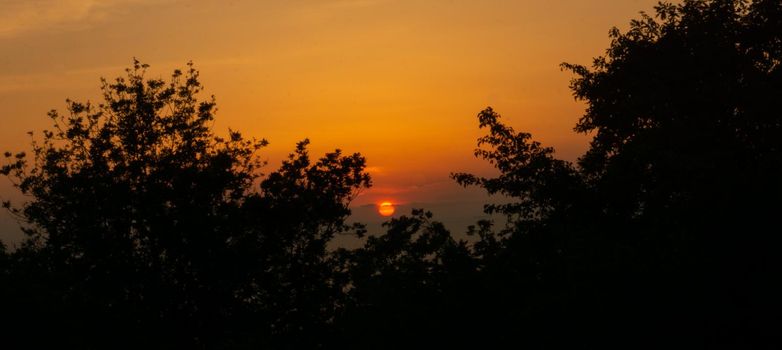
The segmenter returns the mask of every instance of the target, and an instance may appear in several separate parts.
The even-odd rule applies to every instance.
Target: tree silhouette
[[[381,235],[368,237],[364,247],[349,251],[344,249],[336,252],[342,271],[350,282],[345,296],[346,300],[338,322],[345,337],[344,346],[360,349],[369,348],[393,349],[406,346],[411,347],[458,345],[457,338],[449,336],[462,330],[470,332],[472,307],[467,301],[476,271],[475,265],[465,241],[456,241],[440,222],[432,220],[432,213],[414,208],[412,215],[394,218],[383,224],[387,231]]]
[[[612,44],[605,57],[596,60],[591,70],[576,65],[564,65],[578,74],[572,85],[576,97],[587,101],[587,111],[575,128],[580,132],[595,132],[589,151],[578,161],[585,178],[597,196],[605,217],[620,230],[635,233],[630,243],[648,277],[640,286],[657,302],[652,304],[662,324],[667,316],[658,314],[663,310],[679,316],[671,323],[683,332],[697,330],[717,333],[708,340],[717,343],[764,341],[778,321],[771,310],[779,310],[779,301],[770,295],[780,290],[770,287],[781,264],[773,248],[781,241],[767,229],[777,225],[773,218],[782,208],[776,199],[782,194],[780,150],[782,139],[782,104],[778,98],[782,90],[780,70],[782,29],[779,25],[782,6],[778,1],[686,1],[681,5],[658,5],[658,21],[646,16],[634,22],[627,33],[612,32]]]
[[[37,275],[34,295],[54,295],[51,310],[41,310],[40,320],[60,316],[56,329],[61,339],[36,339],[85,347],[158,346],[230,347],[295,339],[298,344],[323,341],[315,336],[332,316],[330,294],[340,290],[331,277],[325,245],[334,234],[346,231],[347,203],[370,182],[361,155],[343,156],[338,150],[311,164],[303,141],[281,169],[260,180],[260,190],[254,190],[262,163],[256,153],[268,143],[264,140],[248,140],[232,130],[226,138],[214,136],[210,129],[215,107],[214,98],[199,102],[196,95],[203,90],[191,63],[185,72],[175,70],[169,82],[143,77],[147,66],[136,61],[125,77],[103,82],[103,104],[97,105],[68,101],[68,115],[49,112],[55,129],[43,132],[43,139],[33,143],[33,156],[5,154],[9,160],[2,170],[30,200],[21,207],[4,205],[27,223],[24,229],[27,237],[17,259]]]
[[[780,343],[780,242],[776,218],[782,210],[782,4],[777,0],[685,0],[679,5],[659,3],[653,16],[642,14],[626,32],[612,29],[610,48],[590,66],[562,64],[575,75],[570,88],[588,107],[574,130],[593,136],[588,151],[575,163],[557,159],[553,149],[502,123],[499,114],[489,107],[478,115],[479,126],[487,130],[474,154],[498,168],[495,178],[455,172],[455,181],[513,199],[507,204],[487,204],[485,212],[507,216],[507,226],[483,220],[468,229],[469,240],[459,240],[423,209],[387,222],[383,233],[368,236],[360,249],[328,249],[335,234],[367,234],[363,225],[347,223],[349,201],[370,184],[363,157],[335,151],[313,161],[303,140],[278,170],[263,176],[257,152],[267,144],[265,140],[249,140],[233,130],[223,139],[210,131],[216,102],[196,99],[202,89],[195,68],[174,72],[170,81],[144,78],[146,66],[136,61],[124,78],[103,82],[104,103],[97,106],[68,101],[68,114],[49,113],[56,126],[33,145],[32,155],[7,153],[3,171],[30,200],[21,206],[2,204],[25,223],[26,240],[13,252],[0,243],[0,306],[9,344],[25,347],[61,346],[87,348],[301,348],[498,347],[510,344],[535,348],[622,346],[626,347],[767,348]]]
[[[676,338],[695,346],[769,344],[779,340],[773,328],[778,325],[778,283],[780,239],[768,229],[777,226],[775,217],[782,207],[777,199],[782,193],[782,157],[781,79],[782,5],[777,1],[720,1],[690,0],[679,5],[659,4],[655,18],[644,14],[625,32],[611,30],[611,45],[605,56],[596,58],[592,67],[562,64],[577,75],[571,84],[575,97],[587,103],[587,109],[574,130],[593,135],[589,150],[575,165],[553,158],[553,151],[500,123],[494,110],[487,109],[479,114],[480,125],[490,131],[475,154],[495,165],[501,174],[493,179],[454,173],[455,181],[515,198],[512,204],[486,206],[487,211],[509,215],[511,226],[496,233],[485,231],[476,248],[489,247],[484,263],[499,266],[501,279],[517,282],[498,290],[514,290],[516,298],[544,291],[543,297],[520,305],[526,311],[532,304],[543,305],[539,318],[559,317],[558,331],[567,330],[602,343],[609,339],[600,329],[613,329],[613,340],[651,337],[668,346]]]

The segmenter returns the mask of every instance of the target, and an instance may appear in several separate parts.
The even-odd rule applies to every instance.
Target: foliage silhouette
[[[267,144],[231,131],[227,138],[214,137],[209,127],[215,108],[214,99],[198,103],[198,73],[192,68],[174,73],[170,82],[144,79],[145,65],[135,62],[125,78],[103,84],[105,104],[96,106],[68,101],[69,115],[50,114],[56,127],[33,146],[33,155],[7,153],[3,170],[31,200],[21,207],[3,204],[27,223],[25,244],[10,253],[0,244],[0,298],[11,341],[27,348],[58,344],[74,347],[314,348],[499,347],[509,343],[532,348],[630,346],[636,348],[685,347],[768,348],[780,343],[780,242],[776,217],[782,210],[782,99],[782,4],[777,0],[686,0],[680,5],[660,3],[652,16],[642,14],[625,33],[612,29],[610,48],[590,66],[562,64],[576,75],[570,88],[588,107],[574,130],[593,136],[589,149],[575,164],[555,158],[555,152],[503,123],[491,107],[478,114],[479,126],[487,130],[474,154],[498,168],[496,178],[455,172],[454,181],[513,199],[509,204],[487,204],[485,212],[507,216],[507,226],[483,220],[467,230],[472,240],[458,240],[428,212],[419,210],[384,223],[385,233],[368,236],[362,248],[328,250],[328,244],[336,234],[366,234],[363,225],[347,223],[349,201],[370,184],[363,157],[333,152],[313,162],[303,140],[278,170],[264,176],[256,153]]]
[[[332,294],[341,290],[332,277],[325,244],[335,234],[351,230],[345,223],[348,202],[370,182],[361,155],[343,156],[338,150],[313,163],[306,152],[307,141],[301,142],[280,169],[261,179],[258,151],[268,143],[264,140],[248,140],[232,130],[226,139],[212,134],[209,126],[214,116],[214,98],[198,102],[197,95],[202,90],[197,72],[190,63],[186,71],[175,71],[169,82],[143,77],[147,66],[136,61],[125,77],[103,82],[103,103],[97,106],[68,101],[68,115],[49,112],[55,130],[44,131],[43,139],[33,143],[33,156],[7,154],[8,163],[1,169],[30,200],[21,207],[4,204],[25,222],[26,241],[16,254],[20,271],[28,270],[37,277],[31,281],[19,273],[16,290],[31,289],[30,295],[41,296],[50,304],[31,320],[59,317],[54,328],[61,339],[21,338],[81,347],[151,346],[156,347],[218,347],[281,343],[308,346],[333,315]],[[20,308],[18,317],[31,311]],[[260,189],[253,190],[260,178]]]
[[[383,225],[388,229],[384,234],[368,238],[364,247],[349,251],[343,249],[336,252],[342,270],[350,284],[346,294],[346,303],[338,322],[347,338],[343,344],[355,348],[386,348],[391,349],[408,346],[442,346],[448,344],[451,338],[445,335],[470,328],[462,311],[471,308],[470,304],[462,304],[475,270],[475,262],[471,256],[466,242],[454,240],[441,223],[431,220],[432,214],[419,209],[414,209],[411,216],[394,217]]]
[[[577,75],[571,85],[576,98],[587,102],[587,110],[574,130],[594,135],[588,151],[575,165],[553,158],[553,152],[499,122],[497,114],[489,108],[479,114],[480,125],[490,132],[478,142],[489,147],[475,153],[495,165],[501,176],[489,179],[461,173],[452,175],[459,184],[480,186],[490,193],[500,193],[518,199],[509,205],[487,206],[486,211],[509,215],[511,226],[498,232],[485,234],[477,246],[489,246],[498,260],[485,263],[502,265],[503,277],[519,281],[536,277],[518,288],[518,296],[539,289],[548,293],[535,302],[548,314],[560,318],[557,328],[602,343],[609,340],[654,339],[659,347],[680,344],[708,347],[766,345],[778,342],[776,313],[781,310],[778,295],[779,239],[769,228],[778,226],[775,217],[782,207],[777,199],[782,195],[782,157],[781,80],[782,5],[777,1],[690,1],[678,5],[662,4],[656,7],[656,18],[643,14],[626,33],[611,30],[611,45],[605,56],[596,58],[592,67],[562,64]],[[600,332],[607,328],[617,333],[609,338]]]

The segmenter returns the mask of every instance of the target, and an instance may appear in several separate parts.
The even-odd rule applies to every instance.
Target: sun
[[[394,206],[391,202],[385,201],[378,206],[378,213],[382,216],[388,217],[389,216],[393,215],[395,211],[395,207]]]

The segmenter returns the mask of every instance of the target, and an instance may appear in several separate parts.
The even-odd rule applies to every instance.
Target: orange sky
[[[536,139],[556,147],[561,158],[574,159],[585,149],[588,138],[571,131],[584,106],[574,101],[568,88],[570,73],[559,71],[560,62],[588,63],[608,46],[607,32],[613,25],[622,28],[641,10],[649,11],[658,0],[432,1],[348,0],[292,1],[225,0],[203,1],[151,0],[13,0],[0,3],[0,151],[27,148],[26,131],[47,128],[46,110],[63,108],[66,96],[76,100],[95,99],[99,91],[99,77],[118,77],[134,56],[151,65],[150,76],[164,76],[192,59],[201,73],[207,93],[216,95],[219,109],[215,128],[219,133],[229,127],[272,142],[265,154],[274,169],[283,155],[292,150],[296,141],[309,136],[314,156],[336,147],[366,155],[376,186],[356,200],[357,205],[388,199],[401,203],[428,203],[470,201],[478,192],[461,191],[447,178],[450,171],[488,172],[486,165],[471,156],[479,132],[475,115],[490,104],[516,129],[531,132]],[[0,183],[0,197],[15,197],[5,180]]]

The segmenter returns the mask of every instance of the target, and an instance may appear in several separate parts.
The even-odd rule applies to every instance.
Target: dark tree
[[[641,310],[656,318],[654,326],[681,333],[696,332],[707,341],[719,344],[780,341],[773,329],[780,324],[778,292],[780,260],[777,250],[782,240],[768,228],[779,226],[775,219],[782,207],[777,199],[782,195],[782,82],[782,2],[761,0],[753,1],[686,1],[680,5],[658,5],[656,19],[646,16],[632,23],[628,33],[612,32],[612,44],[605,57],[596,59],[591,69],[575,65],[564,65],[579,76],[571,83],[576,97],[586,101],[588,109],[575,128],[578,132],[595,133],[589,150],[578,163],[602,211],[606,227],[633,252],[636,268],[630,271],[646,278],[635,285],[651,303]]]
[[[491,107],[478,114],[480,127],[488,130],[475,154],[497,167],[496,178],[454,173],[455,181],[512,199],[508,204],[487,204],[485,212],[506,215],[508,225],[497,227],[485,220],[467,230],[472,242],[459,241],[422,209],[387,223],[385,233],[367,238],[363,248],[328,250],[328,244],[337,233],[366,233],[362,226],[347,224],[349,200],[370,184],[361,155],[344,156],[338,151],[311,161],[304,140],[277,171],[264,176],[256,154],[267,142],[246,139],[232,130],[225,139],[211,134],[215,100],[197,101],[201,86],[192,65],[186,72],[176,71],[169,82],[144,78],[145,66],[136,62],[125,78],[103,83],[104,103],[96,106],[68,101],[68,114],[49,113],[56,126],[34,144],[32,155],[7,153],[3,171],[31,200],[20,207],[3,205],[25,222],[26,242],[10,253],[0,244],[0,305],[8,342],[25,346],[196,348],[350,348],[455,347],[498,348],[509,343],[534,348],[622,346],[636,348],[772,348],[780,343],[780,243],[777,218],[782,208],[782,4],[778,0],[684,0],[680,5],[659,4],[653,16],[642,14],[625,33],[612,29],[610,48],[590,66],[563,64],[576,75],[570,87],[588,108],[574,130],[593,135],[589,150],[575,163],[557,159],[553,150],[503,124]]]
[[[34,143],[32,155],[6,153],[7,163],[2,170],[30,200],[19,207],[3,204],[24,221],[27,238],[15,255],[17,291],[30,289],[28,300],[42,299],[49,304],[46,308],[20,303],[18,316],[32,321],[22,329],[30,331],[43,324],[52,337],[20,339],[91,348],[135,346],[172,347],[234,347],[280,343],[285,338],[310,347],[325,341],[319,337],[333,316],[332,294],[339,290],[327,264],[326,244],[335,234],[347,231],[348,202],[370,182],[361,155],[343,156],[338,150],[311,164],[303,141],[281,169],[262,178],[257,152],[266,144],[266,140],[248,140],[233,130],[225,137],[215,136],[210,129],[215,109],[214,98],[199,102],[197,96],[202,88],[192,64],[184,72],[176,70],[169,81],[144,78],[146,66],[136,61],[125,77],[103,82],[103,103],[96,105],[68,101],[68,114],[48,113],[55,126]]]
[[[693,346],[741,346],[778,343],[780,276],[779,234],[775,234],[782,190],[782,4],[778,1],[685,0],[681,5],[659,4],[654,17],[643,14],[623,33],[614,28],[606,55],[595,59],[592,67],[563,64],[577,75],[571,86],[577,98],[587,103],[587,110],[576,126],[576,131],[593,135],[589,150],[574,165],[554,158],[551,150],[497,122],[498,116],[489,108],[479,115],[480,124],[490,131],[479,143],[489,147],[475,153],[495,165],[501,174],[495,178],[481,178],[466,174],[453,175],[462,185],[474,185],[517,199],[511,204],[487,207],[487,211],[510,215],[512,226],[495,234],[486,231],[476,247],[488,269],[497,269],[500,277],[513,283],[499,282],[498,290],[514,290],[515,296],[541,296],[520,303],[518,312],[529,312],[543,322],[556,314],[555,332],[567,331],[598,342],[614,339],[636,340],[646,338],[669,345],[677,338]]]
[[[464,345],[462,338],[454,335],[474,331],[472,320],[474,305],[469,300],[475,273],[475,262],[465,241],[456,241],[440,222],[433,221],[431,213],[418,209],[412,211],[412,215],[392,219],[384,224],[387,231],[381,235],[368,237],[365,246],[351,251],[341,250],[336,252],[341,271],[350,282],[345,297],[345,305],[338,320],[344,338],[343,345],[351,348],[397,349],[401,347],[442,347],[450,345]]]
[[[364,234],[364,227],[359,224],[348,225],[345,221],[349,214],[348,203],[362,189],[370,186],[370,178],[364,171],[365,159],[359,155],[343,156],[338,149],[313,163],[306,152],[307,140],[298,144],[295,153],[290,155],[279,170],[271,174],[260,183],[260,195],[248,200],[246,207],[250,225],[249,234],[234,243],[242,251],[247,250],[246,259],[238,271],[246,271],[249,284],[242,291],[252,304],[271,317],[258,319],[258,325],[269,329],[272,341],[266,343],[274,348],[312,348],[333,344],[337,336],[332,326],[340,306],[343,291],[348,282],[337,273],[337,263],[327,245],[336,234]],[[251,336],[257,336],[258,329],[249,329]],[[241,328],[246,326],[238,323],[235,327]]]

